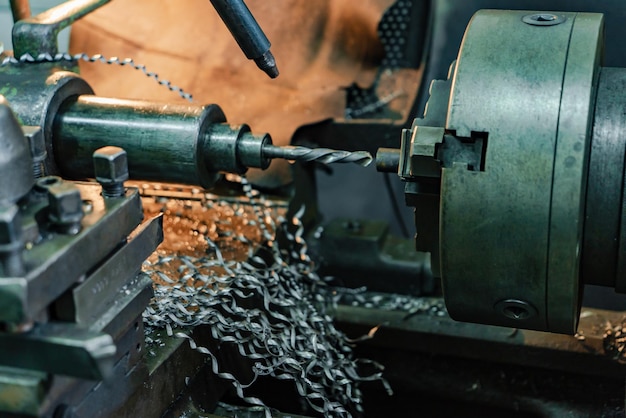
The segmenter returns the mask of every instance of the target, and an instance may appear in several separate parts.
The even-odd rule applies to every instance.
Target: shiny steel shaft
[[[354,163],[365,167],[369,165],[373,159],[370,153],[363,151],[349,152],[351,151],[336,150],[324,148],[310,148],[299,146],[288,146],[282,147],[270,145],[265,145],[262,150],[265,158],[279,158],[297,161],[313,161],[325,164],[338,163]]]

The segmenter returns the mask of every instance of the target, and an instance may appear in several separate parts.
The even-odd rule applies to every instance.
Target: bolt
[[[49,211],[49,218],[52,223],[61,233],[74,235],[80,231],[80,222],[84,216],[83,209],[83,203],[79,189],[72,182],[61,182],[48,187]]]
[[[33,161],[33,174],[36,179],[41,178],[44,174],[44,168],[43,163],[47,155],[45,140],[42,128],[35,126],[24,126],[22,128],[25,136],[28,141],[31,154]]]
[[[0,265],[1,267],[0,276],[10,277],[21,276],[24,272],[24,265],[22,257],[22,244],[21,240],[22,234],[22,229],[21,218],[18,206],[14,204],[0,207]]]
[[[537,310],[529,303],[525,301],[517,299],[507,299],[496,303],[494,307],[496,311],[508,318],[517,321],[525,320],[537,315]]]
[[[123,149],[118,147],[109,146],[98,149],[93,153],[94,175],[96,179],[102,186],[102,193],[104,197],[119,197],[123,196],[125,192],[124,187],[124,183],[129,177],[127,155]]]

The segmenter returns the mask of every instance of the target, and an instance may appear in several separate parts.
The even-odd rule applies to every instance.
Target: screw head
[[[79,189],[72,182],[61,182],[48,187],[49,209],[49,216],[51,221],[56,224],[63,225],[69,225],[78,223],[84,215],[83,210],[83,203]]]
[[[124,181],[128,180],[129,176],[127,157],[126,151],[121,148],[112,146],[108,146],[98,149],[93,153],[94,175],[97,181],[101,184],[123,183]]]
[[[535,26],[552,26],[560,24],[566,21],[567,17],[563,15],[558,15],[550,13],[538,13],[536,14],[526,15],[521,19],[524,23]]]
[[[5,245],[19,242],[21,238],[21,217],[17,205],[10,205],[4,206],[3,204],[0,208],[0,245]]]
[[[517,321],[525,320],[533,317],[537,315],[537,309],[529,303],[525,301],[517,299],[507,299],[496,303],[494,307],[496,311],[497,311],[507,318]]]

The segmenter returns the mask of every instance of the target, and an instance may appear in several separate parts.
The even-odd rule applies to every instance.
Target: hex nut
[[[99,183],[104,185],[109,184],[122,183],[129,178],[128,164],[126,151],[121,148],[112,146],[108,146],[96,150],[93,154],[94,174],[95,178]]]
[[[72,182],[62,182],[48,188],[49,208],[49,217],[52,222],[56,224],[65,225],[74,224],[80,222],[84,215],[83,210],[83,205],[80,191]]]
[[[21,217],[17,205],[12,205],[6,206],[2,205],[0,208],[0,245],[4,246],[8,244],[19,243],[21,239],[22,232],[21,227]]]

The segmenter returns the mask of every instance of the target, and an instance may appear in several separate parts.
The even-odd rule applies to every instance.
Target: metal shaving
[[[395,99],[407,95],[402,91],[396,91],[380,99],[375,102],[356,109],[346,108],[345,113],[345,119],[356,119],[362,116],[367,114],[378,110],[385,107]]]
[[[265,407],[260,399],[247,396],[246,389],[260,376],[270,376],[276,379],[292,381],[298,393],[316,411],[326,416],[348,417],[362,412],[362,395],[358,385],[365,381],[381,381],[390,394],[390,388],[382,376],[382,366],[373,362],[354,359],[347,337],[334,327],[332,320],[323,310],[325,282],[316,273],[314,264],[308,255],[301,218],[304,207],[290,221],[277,214],[276,209],[245,180],[241,179],[243,190],[251,205],[247,207],[255,221],[246,222],[247,226],[254,225],[262,243],[256,252],[245,235],[234,240],[234,234],[246,235],[240,231],[218,227],[213,232],[214,240],[208,231],[200,236],[206,243],[206,255],[161,255],[146,266],[146,270],[155,280],[155,297],[143,315],[147,327],[165,328],[168,334],[188,340],[191,348],[208,356],[214,373],[232,384],[238,396],[249,404]],[[198,345],[191,335],[191,328],[201,325],[210,326],[212,337],[220,343],[234,344],[242,357],[252,361],[252,382],[242,382],[239,377],[219,363],[209,348]],[[240,262],[224,256],[224,245],[235,241],[248,246],[249,258]],[[377,371],[364,377],[358,369],[364,365]],[[267,407],[264,414],[271,416]]]
[[[624,318],[621,323],[614,325],[609,322],[606,323],[605,330],[603,337],[603,344],[604,352],[613,359],[618,361],[621,363],[626,363],[626,318]]]
[[[253,253],[255,249],[246,234],[235,235],[226,228],[217,230],[218,236],[212,238],[209,229],[195,231],[206,243],[206,256],[178,254],[160,255],[155,262],[146,262],[144,269],[155,281],[155,296],[143,315],[146,327],[165,329],[168,335],[187,340],[191,348],[209,357],[212,370],[216,375],[232,384],[238,396],[247,403],[263,408],[268,418],[272,411],[258,398],[246,396],[246,391],[260,375],[292,381],[297,391],[312,409],[328,417],[349,417],[363,412],[360,384],[365,381],[380,381],[391,396],[392,391],[382,374],[383,366],[370,360],[354,359],[349,339],[334,327],[331,317],[326,314],[324,308],[328,303],[324,296],[331,293],[322,290],[327,285],[315,272],[315,266],[308,255],[301,218],[304,207],[289,221],[276,215],[275,206],[252,188],[245,178],[240,178],[243,189],[257,219],[247,224],[256,228],[262,242],[263,258]],[[55,55],[46,54],[6,57],[0,65],[71,61],[97,62],[132,67],[190,102],[193,96],[131,59],[107,58],[100,54],[93,55],[60,53]],[[241,383],[237,375],[223,369],[209,348],[198,345],[191,335],[193,328],[201,325],[210,326],[212,337],[222,343],[236,344],[240,356],[253,361],[251,382]],[[236,260],[224,256],[223,241],[237,241],[250,247],[248,260]],[[359,369],[360,364],[376,370],[373,374],[361,375]],[[286,244],[279,245],[276,237],[278,232],[286,238]],[[148,338],[146,344],[163,344]],[[241,301],[258,301],[257,305]]]
[[[330,292],[328,297],[332,299],[332,304],[339,304],[365,308],[389,311],[400,311],[406,313],[404,320],[414,315],[425,315],[441,317],[447,316],[447,311],[443,299],[435,297],[418,297],[409,295],[385,293],[367,291],[366,287],[352,289],[333,287],[328,287],[326,291]]]
[[[90,55],[83,53],[72,54],[66,53],[58,53],[53,56],[48,53],[44,53],[40,54],[35,57],[27,53],[18,58],[12,57],[7,57],[2,60],[0,66],[12,64],[28,63],[59,62],[64,61],[71,62],[81,60],[88,62],[99,62],[111,65],[112,64],[123,66],[127,66],[142,72],[148,77],[153,79],[159,84],[176,93],[181,97],[191,102],[192,100],[192,95],[186,92],[181,88],[173,84],[169,81],[161,78],[157,73],[148,71],[145,65],[135,63],[133,59],[129,58],[121,59],[117,57],[107,58],[100,54]]]

